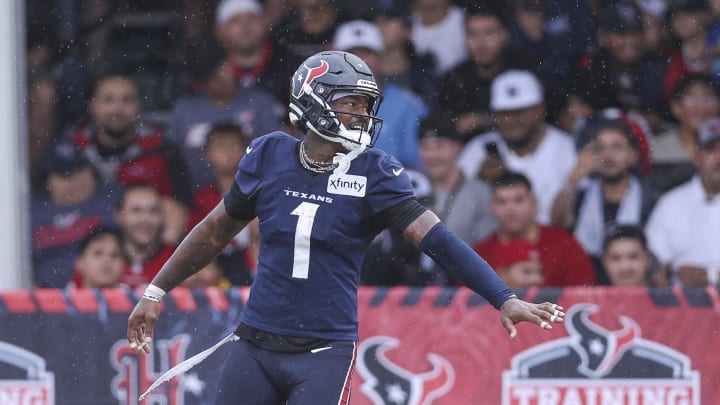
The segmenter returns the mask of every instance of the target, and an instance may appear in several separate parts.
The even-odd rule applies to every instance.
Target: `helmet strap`
[[[346,174],[350,167],[352,161],[364,151],[368,147],[363,144],[353,144],[355,147],[351,149],[347,153],[343,153],[337,152],[333,158],[333,164],[337,164],[337,166],[334,170],[334,175],[339,175]]]

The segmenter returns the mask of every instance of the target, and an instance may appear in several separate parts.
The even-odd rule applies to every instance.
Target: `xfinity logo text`
[[[336,175],[334,174],[329,177],[328,181],[327,192],[334,194],[344,195],[358,197],[364,197],[366,193],[367,178],[365,176],[347,175]]]

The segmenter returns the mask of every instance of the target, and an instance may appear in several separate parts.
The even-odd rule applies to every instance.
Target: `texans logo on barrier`
[[[314,67],[308,67],[307,65],[303,65],[306,71],[304,75],[300,73],[294,78],[298,83],[293,86],[293,96],[297,98],[301,97],[305,92],[305,85],[311,85],[313,80],[325,74],[329,71],[329,65],[326,60],[321,60],[321,65]]]
[[[502,403],[510,405],[518,404],[529,405],[544,403],[635,403],[700,404],[699,373],[691,368],[689,357],[667,346],[642,338],[640,327],[633,319],[621,315],[616,317],[622,326],[619,330],[610,330],[590,320],[590,316],[600,310],[596,304],[576,304],[568,310],[565,325],[568,337],[553,340],[533,347],[514,356],[511,362],[511,369],[503,373]]]
[[[433,368],[429,371],[417,374],[404,369],[390,361],[384,354],[389,350],[397,347],[401,344],[397,339],[385,336],[374,336],[362,342],[358,350],[358,370],[364,381],[360,389],[377,405],[388,405],[392,404],[405,405],[429,405],[435,399],[447,393],[454,384],[455,377],[452,365],[444,358],[433,353],[427,353],[426,358]]]
[[[637,323],[628,317],[622,316],[618,318],[623,326],[621,330],[611,331],[596,324],[589,319],[590,315],[597,311],[597,307],[587,305],[575,306],[574,311],[569,314],[569,321],[567,328],[570,335],[578,339],[581,349],[577,351],[581,359],[581,363],[578,367],[579,372],[589,377],[602,377],[608,374],[612,367],[616,365],[623,354],[641,334]]]

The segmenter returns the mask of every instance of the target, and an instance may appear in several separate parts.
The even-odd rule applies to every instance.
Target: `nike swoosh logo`
[[[316,353],[324,351],[332,348],[332,346],[327,346],[329,347],[324,347],[312,349],[311,350],[310,352],[312,353]]]
[[[253,148],[251,146],[247,146],[246,151],[246,153],[250,153],[251,152]]]
[[[395,176],[399,176],[404,170],[404,167],[403,167],[399,169],[392,169],[392,171]]]

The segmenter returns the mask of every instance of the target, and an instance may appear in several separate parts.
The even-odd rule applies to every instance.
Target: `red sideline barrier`
[[[535,302],[552,301],[566,307],[567,321],[548,332],[528,324],[519,325],[517,339],[511,340],[499,322],[498,312],[468,289],[401,289],[362,288],[359,292],[360,338],[351,404],[357,405],[380,404],[500,404],[514,405],[589,404],[656,404],[679,405],[720,404],[720,332],[720,301],[717,289],[627,289],[605,288],[536,289],[520,292],[524,299]],[[156,325],[155,360],[135,357],[124,338],[127,316],[137,299],[137,293],[123,290],[45,290],[0,292],[0,403],[66,404],[99,403],[137,404],[138,387],[146,387],[163,371],[214,343],[231,329],[248,294],[248,289],[188,291],[180,288],[165,296],[163,314]],[[212,397],[227,351],[209,359],[189,375],[190,380],[174,381],[156,392],[153,402],[173,404],[202,404]],[[27,379],[4,373],[10,367],[28,367]]]
[[[353,403],[358,405],[399,402],[402,398],[416,398],[409,403],[459,404],[720,404],[720,353],[714,349],[720,341],[718,332],[720,320],[717,289],[713,288],[686,293],[681,290],[648,291],[644,289],[577,288],[561,290],[530,290],[526,299],[541,302],[548,298],[561,304],[568,313],[567,323],[547,332],[528,324],[518,325],[519,335],[512,341],[498,322],[498,313],[486,307],[468,308],[467,303],[468,290],[461,290],[448,306],[437,307],[437,292],[427,291],[413,306],[402,306],[408,295],[402,290],[391,291],[382,305],[361,309],[361,342],[355,389],[362,392]]]

